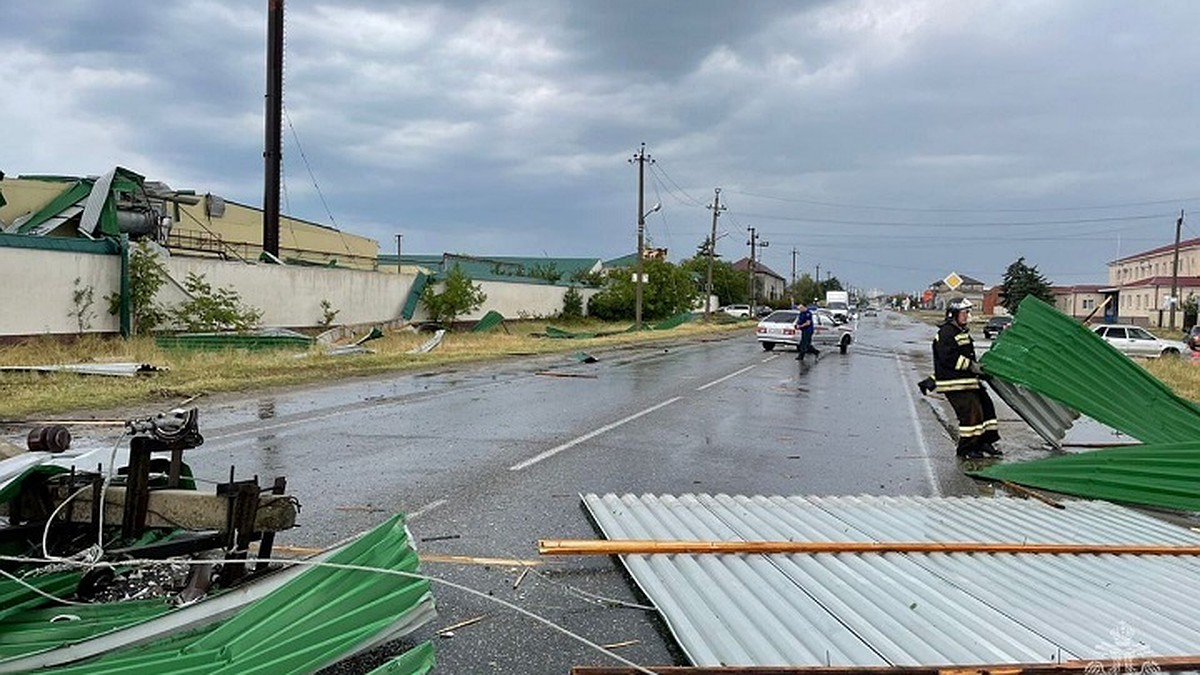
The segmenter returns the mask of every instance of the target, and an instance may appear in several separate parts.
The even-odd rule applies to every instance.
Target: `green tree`
[[[167,279],[166,267],[146,240],[141,240],[129,253],[129,288],[132,323],[132,335],[150,333],[168,318],[168,311],[155,301],[156,295]],[[106,295],[110,314],[119,316],[121,299],[119,292]]]
[[[663,319],[690,310],[700,292],[696,287],[692,273],[686,269],[663,260],[653,259],[644,261],[644,272],[648,279],[643,285],[642,320]],[[636,314],[636,286],[631,268],[624,268],[610,273],[604,288],[590,299],[588,315],[604,320],[623,320],[634,319]]]
[[[245,330],[255,327],[261,318],[263,311],[242,304],[240,294],[232,287],[218,288],[214,289],[203,274],[190,272],[184,284],[190,298],[169,312],[173,320],[190,332],[229,330]]]
[[[442,285],[443,289],[440,293],[435,291],[435,285],[427,285],[422,294],[421,299],[432,320],[450,327],[457,317],[478,309],[488,298],[482,291],[482,287],[472,283],[472,279],[456,264],[447,276]]]
[[[732,264],[724,261],[713,260],[713,294],[718,297],[718,306],[747,302],[748,271],[734,269]],[[707,278],[708,260],[707,255],[701,254],[694,257],[681,261],[679,267],[685,270],[695,279],[699,295],[702,299]],[[699,248],[704,249],[704,243]]]
[[[818,284],[814,281],[812,277],[806,273],[802,273],[795,283],[788,290],[788,294],[794,301],[797,305],[807,305],[823,298],[824,296]]]
[[[583,313],[583,305],[582,296],[576,287],[572,286],[564,293],[563,302],[563,307],[561,311],[560,316],[565,319],[574,319],[582,317]]]
[[[1024,257],[1020,257],[1008,266],[1004,274],[1000,296],[1002,305],[1011,313],[1015,313],[1021,301],[1026,297],[1031,295],[1049,303],[1054,304],[1053,294],[1050,289],[1050,282],[1044,278],[1035,266],[1030,266],[1025,263]]]

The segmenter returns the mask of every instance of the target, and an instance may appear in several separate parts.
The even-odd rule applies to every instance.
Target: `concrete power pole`
[[[769,242],[765,241],[761,241],[755,227],[752,226],[747,228],[750,233],[749,241],[747,243],[751,248],[751,252],[749,264],[750,305],[752,317],[755,313],[757,297],[756,270],[757,272],[756,252],[756,248],[769,246]]]
[[[1184,217],[1184,211],[1181,209],[1176,225],[1174,245],[1170,307],[1169,329],[1174,330],[1176,326],[1175,320],[1176,308],[1178,304],[1178,284],[1179,252],[1181,229]]]
[[[653,163],[653,159],[645,153],[645,143],[642,143],[639,152],[628,161],[638,163],[637,243],[635,309],[635,330],[641,330],[642,324],[643,283],[644,279],[644,238],[645,224],[644,197],[644,169],[646,163]]]
[[[790,304],[795,307],[796,266],[797,249],[794,246],[791,253],[792,255],[790,293]]]
[[[707,273],[705,289],[706,294],[705,305],[705,322],[709,321],[711,317],[712,278],[715,253],[717,222],[721,211],[727,209],[718,202],[721,190],[718,186],[714,191],[714,204],[707,206],[713,211],[711,234],[707,246]]]

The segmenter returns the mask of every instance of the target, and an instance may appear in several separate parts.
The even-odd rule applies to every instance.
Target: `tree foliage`
[[[420,298],[432,320],[447,326],[451,326],[457,317],[477,309],[488,299],[480,285],[473,284],[471,279],[456,263],[442,284],[443,289],[440,293],[435,291],[435,285],[426,286]]]
[[[1000,296],[1002,305],[1011,313],[1015,313],[1021,301],[1026,297],[1031,295],[1049,303],[1053,304],[1054,298],[1050,288],[1050,282],[1044,278],[1035,266],[1030,266],[1025,263],[1024,257],[1020,257],[1008,266],[1004,274]]]
[[[165,265],[158,257],[148,241],[142,240],[129,252],[129,289],[133,335],[149,333],[168,319],[168,311],[155,301],[156,295],[167,279],[167,273]],[[119,316],[121,299],[119,292],[106,295],[110,314]]]
[[[713,294],[717,296],[719,306],[747,302],[748,272],[735,269],[731,263],[719,260],[713,260]],[[708,258],[704,253],[680,262],[679,267],[688,272],[697,282],[697,288],[702,298],[707,277]],[[699,248],[703,249],[706,243],[702,243]]]
[[[692,273],[681,267],[659,259],[644,260],[644,271],[648,279],[643,285],[642,320],[664,319],[689,310],[700,292],[693,279]],[[589,300],[588,315],[603,320],[625,320],[634,319],[636,314],[636,285],[633,280],[633,268],[622,268],[610,274],[603,289]]]
[[[170,314],[175,323],[190,332],[198,332],[228,330],[245,330],[255,327],[261,318],[263,311],[242,304],[240,295],[233,287],[213,288],[204,275],[190,271],[184,285],[190,299],[171,310]]]
[[[563,302],[563,307],[561,311],[560,316],[565,319],[575,319],[583,317],[583,303],[582,296],[576,287],[572,286],[564,293]]]

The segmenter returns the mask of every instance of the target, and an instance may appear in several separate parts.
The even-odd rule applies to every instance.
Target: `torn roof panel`
[[[1012,482],[1065,494],[1186,511],[1200,511],[1200,441],[1186,443],[1141,445],[1092,451],[1080,454],[1058,456],[1030,462],[996,465],[969,474],[978,477]]]
[[[991,349],[982,356],[981,363],[986,372],[1044,395],[1145,443],[1165,443],[1189,441],[1200,437],[1200,406],[1175,395],[1171,389],[1077,321],[1059,312],[1044,302],[1029,295],[1020,305],[1014,321],[994,342]]]
[[[1190,600],[1200,588],[1200,560],[1193,556],[1062,555],[944,553],[940,554],[627,555],[620,559],[657,608],[694,665],[840,665],[844,666],[1032,662],[1102,658],[1111,632],[1124,622],[1153,655],[1190,654],[1200,642],[1200,610]],[[1184,529],[1105,502],[1073,502],[1061,511],[1032,500],[968,498],[665,496],[610,495],[584,495],[585,505],[607,538],[742,541],[986,541],[1196,544],[1198,536]]]

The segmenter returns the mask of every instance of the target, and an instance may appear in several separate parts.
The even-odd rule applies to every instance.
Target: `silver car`
[[[1160,339],[1139,326],[1119,324],[1102,324],[1094,327],[1093,331],[1103,339],[1118,350],[1131,357],[1156,358],[1167,356],[1177,356],[1184,352],[1185,347],[1184,343]]]
[[[756,331],[757,340],[765,351],[771,351],[778,345],[798,347],[801,333],[796,327],[796,322],[800,313],[798,310],[777,310],[759,322]],[[853,328],[848,324],[839,324],[825,312],[812,312],[814,324],[813,345],[817,347],[837,347],[842,354],[846,353],[853,339]]]

